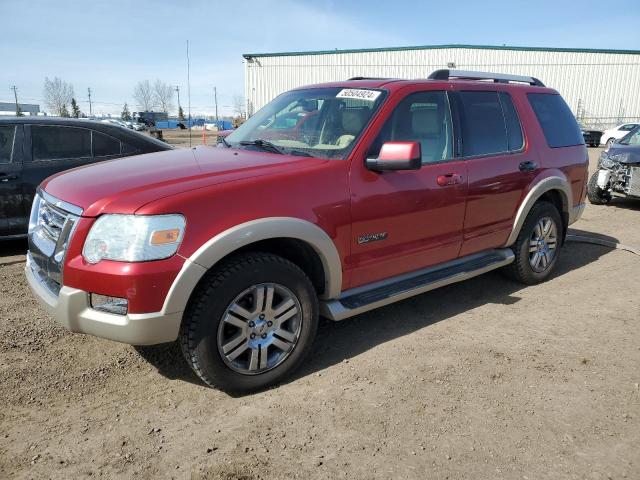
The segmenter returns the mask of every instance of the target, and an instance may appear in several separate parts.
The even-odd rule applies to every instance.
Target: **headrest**
[[[342,125],[344,130],[344,134],[358,134],[364,125],[364,114],[365,112],[361,110],[348,109],[343,112],[342,117]]]
[[[412,129],[414,133],[420,136],[431,135],[435,135],[440,133],[440,126],[438,120],[438,112],[437,108],[422,108],[412,112]]]

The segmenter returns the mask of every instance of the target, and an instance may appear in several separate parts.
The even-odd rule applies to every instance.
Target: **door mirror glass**
[[[367,168],[374,171],[397,170],[416,170],[421,168],[422,163],[421,144],[418,142],[392,142],[383,143],[377,158],[368,158],[366,161]]]

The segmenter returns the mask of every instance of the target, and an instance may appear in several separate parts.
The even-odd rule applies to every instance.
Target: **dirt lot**
[[[640,276],[640,257],[624,251],[580,243],[567,243],[552,281],[525,289],[495,272],[339,323],[323,322],[312,357],[289,383],[263,393],[237,398],[204,387],[186,367],[175,345],[147,348],[142,356],[130,346],[64,332],[37,306],[28,291],[22,272],[24,243],[4,243],[0,255],[0,478],[65,478],[324,479],[328,478],[503,479],[640,479]],[[640,248],[640,202],[617,201],[610,207],[587,206],[584,218],[573,228]],[[591,149],[592,161],[600,149]]]

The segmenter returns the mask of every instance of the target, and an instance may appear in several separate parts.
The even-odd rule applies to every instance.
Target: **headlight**
[[[83,257],[88,262],[94,264],[103,259],[128,262],[137,262],[162,259],[170,257],[175,254],[183,238],[185,227],[185,220],[183,216],[178,214],[150,216],[134,215],[107,214],[98,218],[92,227],[88,235],[83,248]]]
[[[614,167],[615,163],[615,161],[608,156],[607,152],[602,152],[598,160],[598,167],[601,168],[605,168],[609,169]]]

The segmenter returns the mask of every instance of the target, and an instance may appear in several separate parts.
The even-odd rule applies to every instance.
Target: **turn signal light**
[[[166,230],[153,231],[150,242],[153,245],[162,245],[174,243],[178,241],[180,236],[180,229],[172,229]]]

